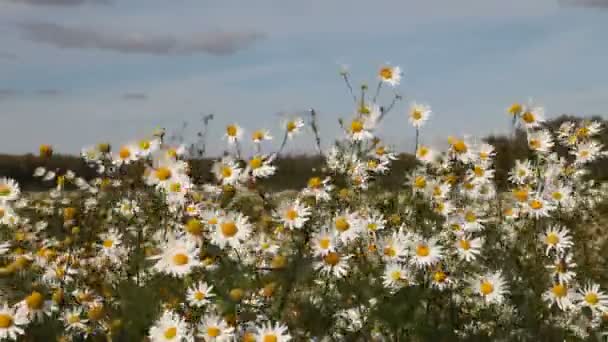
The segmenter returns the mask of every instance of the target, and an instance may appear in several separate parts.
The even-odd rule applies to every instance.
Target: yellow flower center
[[[318,177],[313,177],[308,180],[308,187],[315,189],[317,189],[321,187],[322,182],[320,178]]]
[[[418,150],[418,152],[417,153],[420,158],[423,158],[428,155],[429,151],[429,149],[425,146],[421,146]]]
[[[170,191],[175,193],[176,192],[180,192],[181,190],[181,184],[177,182],[174,182],[170,184],[169,189]]]
[[[53,150],[51,146],[47,144],[42,144],[44,145],[40,145],[39,150],[41,156],[46,157],[50,157],[52,154]]]
[[[457,140],[455,141],[454,141],[453,145],[452,145],[455,152],[456,152],[459,154],[463,154],[467,152],[468,150],[468,148],[466,144],[463,140]]]
[[[335,221],[335,226],[338,231],[343,232],[347,231],[350,227],[350,224],[346,218],[342,217],[338,217]]]
[[[383,251],[384,255],[390,257],[394,257],[396,256],[396,252],[395,248],[391,246],[388,246],[383,249]]]
[[[186,228],[185,226],[187,232],[194,235],[201,235],[202,231],[202,224],[198,219],[192,218],[187,221],[186,226]]]
[[[7,196],[11,194],[11,188],[6,184],[0,184],[0,196]]]
[[[418,120],[422,119],[422,112],[420,110],[416,109],[415,109],[413,110],[412,111],[410,115],[411,117],[414,121],[420,121]]]
[[[425,257],[429,255],[430,253],[430,249],[427,245],[423,244],[419,244],[416,248],[416,255],[420,257]]]
[[[196,291],[194,294],[194,298],[199,301],[200,301],[204,300],[206,296],[205,293],[204,293],[200,291]]]
[[[474,212],[468,211],[465,215],[465,220],[469,223],[473,223],[477,221],[477,217]]]
[[[337,265],[340,260],[340,256],[336,253],[335,252],[331,252],[324,256],[324,259],[325,263],[331,266],[333,266]]]
[[[546,243],[550,245],[556,245],[560,242],[560,238],[559,237],[556,233],[551,232],[546,236],[545,241]]]
[[[459,245],[461,249],[465,250],[465,251],[470,249],[471,247],[471,245],[469,241],[465,239],[461,239],[460,241],[459,239]]]
[[[351,132],[354,133],[358,133],[362,131],[363,129],[363,123],[359,120],[353,120],[351,123]]]
[[[534,139],[534,138],[529,140],[529,146],[533,149],[540,149],[541,145],[541,143],[539,139]]]
[[[188,255],[182,253],[178,253],[173,256],[173,263],[176,265],[181,266],[185,265],[189,262],[189,258]]]
[[[402,279],[402,272],[399,270],[395,270],[390,273],[391,280],[392,279],[394,281],[398,281]]]
[[[474,168],[474,173],[477,177],[481,177],[484,176],[485,172],[485,169],[478,165],[477,164]]]
[[[434,281],[438,283],[442,283],[447,279],[447,275],[442,271],[438,271],[434,273],[433,277]]]
[[[560,298],[562,298],[566,296],[568,292],[568,288],[565,285],[561,284],[557,284],[553,286],[551,290],[554,296]]]
[[[231,221],[227,221],[229,222],[223,222],[220,226],[222,234],[226,237],[232,237],[236,235],[238,231],[238,229],[235,223]]]
[[[43,304],[43,295],[38,292],[35,291],[25,298],[25,301],[29,309],[34,310],[39,310],[42,308]]]
[[[206,222],[210,225],[214,225],[218,223],[218,221],[217,217],[213,217],[211,218]]]
[[[172,339],[176,337],[177,333],[177,328],[175,327],[170,327],[164,331],[164,337],[167,339]]]
[[[101,319],[103,317],[104,311],[103,305],[98,304],[100,305],[95,305],[91,307],[87,313],[87,317],[91,320],[93,321],[97,321]]]
[[[156,177],[158,180],[163,181],[168,179],[171,177],[172,173],[170,169],[166,167],[159,167],[155,172]]]
[[[535,116],[532,112],[528,111],[527,111],[522,115],[522,119],[525,123],[530,124],[534,123],[536,121],[536,117]]]
[[[291,208],[287,210],[285,215],[287,219],[292,221],[298,218],[298,212],[292,208]]]
[[[594,305],[598,303],[599,301],[598,295],[595,293],[587,293],[584,298],[585,302],[591,305]]]
[[[233,172],[231,167],[227,166],[223,166],[221,169],[221,174],[223,178],[227,178],[231,177]]]
[[[13,317],[7,314],[0,314],[0,328],[5,329],[6,329],[12,326],[13,324]]]
[[[226,127],[226,132],[229,137],[235,137],[237,136],[237,132],[238,130],[236,126],[231,124]]]
[[[509,113],[513,115],[517,115],[521,112],[523,108],[521,104],[517,103],[513,103],[508,110]]]
[[[147,140],[141,140],[139,143],[139,147],[143,150],[148,150],[150,147],[150,142]]]
[[[494,292],[494,285],[486,280],[485,280],[481,282],[480,287],[480,291],[482,295],[486,296]]]
[[[102,244],[103,244],[103,247],[107,248],[111,248],[114,244],[114,241],[110,239],[105,239],[107,240],[104,240]]]
[[[221,331],[218,327],[211,326],[213,327],[207,327],[207,335],[211,337],[217,337],[220,335]]]
[[[263,131],[259,130],[257,130],[252,133],[252,138],[254,141],[258,141],[263,140],[265,135]]]
[[[122,159],[126,159],[130,157],[131,156],[131,152],[129,148],[127,147],[121,147],[119,151],[119,157]]]
[[[377,230],[378,226],[377,224],[372,222],[373,223],[368,223],[367,226],[368,230],[375,231]]]
[[[288,132],[293,132],[297,127],[297,125],[295,121],[289,121],[286,126]]]
[[[68,323],[73,324],[79,323],[80,321],[80,316],[75,314],[73,314],[68,317]]]
[[[513,190],[513,194],[516,199],[520,202],[526,202],[528,198],[529,194],[528,189],[526,188],[520,188]]]
[[[414,181],[414,186],[419,189],[422,189],[426,187],[426,180],[424,176],[417,176]]]
[[[393,77],[393,69],[390,67],[384,67],[380,69],[379,73],[380,77],[384,80],[391,80]]]
[[[330,246],[330,239],[326,238],[323,238],[319,240],[319,246],[323,249],[328,249]]]
[[[543,208],[543,203],[541,201],[537,200],[533,200],[531,201],[530,202],[530,207],[535,210],[538,210]]]
[[[277,342],[278,340],[277,336],[274,334],[266,334],[263,339],[263,342]]]
[[[257,169],[262,166],[262,158],[260,157],[253,157],[249,162],[249,166],[250,164],[251,169]]]
[[[383,156],[386,152],[386,150],[384,146],[381,146],[376,148],[375,153],[380,156]]]
[[[552,198],[557,201],[559,201],[563,199],[563,194],[561,192],[557,191],[556,191],[552,193]]]

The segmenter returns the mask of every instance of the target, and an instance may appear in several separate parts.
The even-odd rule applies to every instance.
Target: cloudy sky
[[[192,123],[185,134],[193,137],[202,113],[216,113],[209,138],[217,142],[227,123],[235,121],[250,131],[264,126],[279,136],[280,113],[296,113],[314,106],[320,115],[322,135],[327,143],[339,131],[337,117],[348,117],[353,111],[352,102],[338,73],[341,65],[349,65],[355,83],[366,81],[375,87],[377,68],[386,62],[401,66],[406,73],[399,91],[406,98],[384,122],[381,135],[400,149],[410,149],[414,131],[407,125],[405,113],[410,100],[429,103],[435,113],[422,138],[431,145],[449,134],[483,135],[507,130],[508,122],[504,109],[513,101],[532,99],[546,107],[549,117],[563,113],[608,116],[608,0],[518,0],[500,1],[478,0],[365,0],[257,0],[253,1],[163,0],[0,0],[0,116],[1,120],[0,153],[34,153],[40,143],[51,143],[60,152],[77,153],[82,146],[102,141],[118,144],[145,135],[157,126],[178,129],[184,120]],[[312,148],[312,140],[302,137],[290,148],[293,153]],[[212,152],[223,150],[222,144],[213,144]]]

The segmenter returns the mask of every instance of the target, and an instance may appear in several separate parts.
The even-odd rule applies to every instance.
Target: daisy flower
[[[248,168],[245,172],[251,171],[251,175],[255,178],[266,178],[271,176],[276,172],[276,167],[271,164],[275,158],[271,157],[257,155],[249,160],[248,164]]]
[[[544,113],[545,111],[543,107],[536,107],[528,106],[522,109],[519,117],[521,122],[524,127],[529,129],[539,127],[540,123],[544,122]]]
[[[303,204],[297,199],[293,203],[285,202],[279,210],[278,218],[285,227],[289,229],[299,229],[303,227],[305,223],[309,220],[310,212],[310,208]]]
[[[413,102],[410,107],[409,117],[409,121],[416,129],[420,129],[425,123],[429,119],[431,112],[430,106],[422,104],[420,104]]]
[[[284,125],[288,139],[291,139],[301,131],[302,127],[304,127],[304,123],[303,119],[299,118],[294,118],[286,121]]]
[[[372,139],[374,135],[370,132],[374,127],[374,125],[368,125],[369,120],[364,120],[360,118],[356,118],[351,121],[350,127],[346,129],[349,137],[353,141],[363,141]]]
[[[534,132],[528,133],[528,145],[530,149],[536,152],[544,153],[548,153],[554,145],[553,140],[550,133],[546,130],[539,130]]]
[[[378,75],[381,82],[386,83],[394,87],[400,84],[402,76],[402,72],[400,66],[395,66],[385,65],[380,68]]]
[[[578,265],[573,262],[573,257],[571,253],[567,253],[563,256],[559,255],[556,256],[551,264],[546,266],[547,269],[551,271],[552,275],[556,280],[556,282],[563,283],[569,283],[576,277],[576,273],[572,270]]]
[[[217,179],[223,184],[228,184],[232,185],[236,183],[239,179],[240,174],[241,170],[233,159],[229,157],[224,157],[222,160],[215,163],[212,168],[212,171]]]
[[[252,230],[251,224],[248,221],[247,217],[240,213],[237,214],[231,213],[230,214],[220,217],[211,234],[211,241],[222,249],[228,246],[234,248],[239,248],[244,241],[249,238]]]
[[[27,296],[20,302],[16,304],[18,313],[25,316],[31,321],[42,321],[45,317],[51,315],[52,300],[45,300],[44,295],[38,291],[34,291],[29,295]]]
[[[600,286],[598,284],[590,283],[584,287],[580,289],[576,298],[577,305],[581,307],[587,307],[595,312],[606,312],[608,309],[608,295],[604,292],[600,290]]]
[[[314,196],[317,202],[322,200],[326,201],[332,198],[331,197],[329,192],[334,188],[330,183],[331,178],[327,177],[323,180],[319,177],[311,177],[308,181],[306,188],[302,190],[302,196]]]
[[[16,340],[18,336],[24,334],[23,327],[29,323],[26,315],[22,313],[18,312],[13,308],[9,307],[5,302],[0,308],[0,339],[4,340],[5,339]]]
[[[445,272],[440,268],[431,273],[431,287],[435,288],[441,291],[442,291],[448,288],[453,284],[453,280],[451,278],[448,273]]]
[[[165,311],[162,315],[149,330],[149,337],[152,342],[179,341],[195,341],[186,322],[174,312],[169,311]]]
[[[100,249],[103,255],[107,256],[111,258],[115,258],[119,256],[120,252],[120,246],[122,242],[122,236],[117,229],[113,228],[106,232],[99,235],[100,242]]]
[[[468,163],[474,156],[471,143],[468,140],[468,136],[461,139],[453,137],[449,137],[448,142],[450,145],[450,154],[456,158],[464,163]]]
[[[126,164],[130,164],[138,159],[137,153],[138,149],[137,145],[133,144],[128,144],[120,147],[120,149],[112,155],[113,164],[119,166]]]
[[[426,239],[418,238],[414,238],[411,244],[412,252],[412,257],[411,262],[420,268],[431,266],[435,264],[441,260],[442,256],[442,250],[441,246],[439,246],[434,238]]]
[[[197,337],[201,338],[205,341],[215,341],[220,342],[224,341],[226,342],[233,341],[234,335],[234,328],[228,326],[228,324],[220,317],[214,314],[209,314],[204,316],[198,326],[198,333]]]
[[[314,256],[324,256],[331,252],[335,252],[337,243],[334,233],[326,229],[322,229],[318,232],[314,233],[311,240],[311,244]]]
[[[212,293],[213,286],[209,286],[206,282],[200,282],[195,286],[189,288],[187,292],[186,297],[190,306],[197,307],[201,307],[209,303],[210,299],[216,295]]]
[[[381,212],[375,210],[367,214],[362,220],[362,225],[366,228],[369,233],[374,234],[379,231],[384,229],[386,224],[384,217]]]
[[[382,277],[384,286],[391,289],[397,289],[406,286],[415,285],[414,279],[410,271],[405,267],[397,263],[390,263],[385,266],[384,272]]]
[[[314,269],[318,271],[322,274],[329,276],[332,275],[337,278],[341,278],[347,275],[349,267],[347,262],[350,256],[341,254],[337,252],[329,252],[322,256],[320,261],[315,262]]]
[[[504,280],[500,271],[486,274],[478,277],[472,282],[472,288],[474,292],[483,297],[486,303],[495,303],[499,304],[503,302],[504,298],[508,293],[508,290],[506,288],[506,281]]]
[[[67,331],[75,334],[79,334],[83,333],[87,331],[87,326],[88,320],[82,317],[82,309],[78,307],[70,310],[66,309],[63,314],[62,319],[65,325]]]
[[[0,201],[11,201],[15,200],[19,197],[20,193],[20,188],[18,184],[15,180],[4,177],[0,179]]]
[[[156,138],[151,139],[142,139],[138,142],[136,146],[135,153],[139,158],[146,158],[159,149],[161,144],[160,139]]]
[[[471,238],[466,235],[462,235],[464,236],[459,237],[455,243],[455,247],[458,254],[459,258],[468,262],[474,261],[480,254],[481,247],[483,243],[483,238]]]
[[[361,231],[361,226],[359,218],[356,213],[352,213],[347,210],[337,215],[333,220],[333,226],[338,237],[343,243],[347,243],[357,238]]]
[[[287,342],[291,340],[291,336],[289,334],[287,326],[277,322],[273,324],[269,322],[266,322],[256,327],[256,341],[265,342]]]
[[[169,241],[165,243],[162,249],[162,254],[150,258],[157,261],[153,268],[153,269],[159,272],[178,277],[181,277],[191,273],[193,268],[201,265],[201,264],[198,258],[199,250],[191,240],[178,239],[170,235]]]
[[[566,311],[570,309],[574,306],[573,301],[576,296],[576,292],[568,285],[564,283],[555,283],[548,290],[543,293],[543,299],[551,305],[557,305],[562,311]]]
[[[268,130],[260,129],[261,130],[256,130],[253,132],[251,137],[253,142],[258,144],[262,142],[263,141],[267,141],[272,140],[272,136],[270,134]]]
[[[555,251],[557,254],[561,254],[567,249],[573,246],[572,238],[569,234],[568,228],[563,227],[553,226],[546,229],[544,234],[540,237],[543,242],[546,246],[546,253],[548,256],[551,251]]]
[[[546,200],[541,197],[533,196],[527,203],[527,210],[529,215],[535,218],[548,217],[550,212],[555,209],[555,204]]]
[[[239,126],[236,124],[228,124],[230,125],[226,126],[226,131],[224,136],[228,141],[230,144],[234,144],[239,141],[240,141],[243,134],[243,129]]]
[[[406,237],[400,232],[394,232],[390,235],[385,236],[379,241],[379,245],[380,251],[384,260],[388,262],[395,262],[399,260],[404,257],[407,253]]]
[[[429,147],[424,145],[420,145],[417,150],[416,153],[416,158],[422,162],[426,164],[430,163],[434,161],[436,156],[436,152]]]
[[[593,161],[600,157],[603,146],[595,141],[591,141],[576,145],[574,149],[569,152],[576,157],[575,164],[579,165],[588,163]]]
[[[394,152],[391,152],[388,147],[387,147],[383,145],[379,145],[372,149],[369,154],[375,158],[376,158],[383,161],[389,161],[396,160],[397,158]]]

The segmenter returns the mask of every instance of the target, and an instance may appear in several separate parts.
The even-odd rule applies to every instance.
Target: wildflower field
[[[608,329],[608,186],[588,171],[607,154],[598,139],[604,127],[595,120],[564,121],[556,129],[547,125],[542,106],[514,103],[497,120],[511,120],[513,132],[525,135],[527,159],[517,160],[499,185],[496,176],[497,149],[490,142],[472,137],[449,137],[445,152],[421,144],[425,122],[433,117],[429,105],[412,102],[407,113],[396,113],[393,106],[404,99],[399,93],[400,67],[386,65],[379,69],[377,87],[352,85],[347,71],[340,73],[352,102],[345,107],[353,115],[338,120],[343,133],[328,150],[322,147],[315,109],[304,117],[290,116],[275,133],[260,127],[242,128],[236,122],[225,127],[224,142],[227,153],[207,166],[193,167],[195,151],[167,140],[163,130],[117,147],[102,143],[82,149],[82,157],[95,177],[85,177],[69,169],[48,166],[54,147],[41,144],[34,176],[44,192],[27,192],[11,177],[0,178],[0,339],[26,341],[397,341],[599,341]],[[267,185],[278,171],[285,147],[298,134],[306,134],[315,142],[317,159],[322,161],[309,179],[296,179],[302,186],[295,191],[272,191]],[[391,168],[400,155],[383,141],[379,125],[386,115],[402,115],[404,128],[410,124],[416,148],[414,166],[397,175]],[[381,91],[392,94],[390,103],[376,103]],[[268,140],[279,139],[279,150],[268,152]],[[381,185],[387,175],[398,181],[396,186]]]

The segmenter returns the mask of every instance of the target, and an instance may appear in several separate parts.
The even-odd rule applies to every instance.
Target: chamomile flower
[[[135,154],[140,158],[146,158],[155,152],[159,149],[161,144],[160,140],[156,137],[151,139],[146,138],[139,140],[135,146]]]
[[[461,139],[454,137],[449,137],[448,142],[450,145],[450,155],[463,162],[463,163],[467,163],[471,161],[474,157],[473,151],[473,147],[468,138],[466,136]]]
[[[378,243],[378,249],[381,254],[383,259],[388,262],[396,262],[400,260],[406,256],[407,252],[406,237],[399,230],[398,232],[394,232],[390,235],[387,235],[381,238]]]
[[[0,308],[0,339],[5,340],[3,339],[17,340],[18,336],[24,334],[23,327],[29,323],[26,314],[18,312],[15,308],[10,307],[5,302]]]
[[[308,181],[306,188],[301,191],[302,196],[314,196],[317,201],[326,201],[331,199],[330,191],[333,189],[333,185],[330,184],[331,178],[327,176],[324,180],[319,177],[311,177]]]
[[[373,234],[384,229],[386,224],[384,217],[381,212],[374,210],[367,214],[362,220],[362,225],[369,233]]]
[[[222,318],[214,314],[207,314],[202,318],[201,322],[198,326],[198,337],[208,342],[223,342],[221,341],[227,342],[232,341],[234,337],[234,328],[230,327]]]
[[[535,218],[548,217],[551,211],[555,209],[555,205],[551,202],[539,196],[531,197],[527,203],[527,210],[529,215]]]
[[[402,265],[398,263],[390,263],[385,266],[383,277],[383,285],[388,288],[393,289],[398,289],[402,287],[407,286],[415,285],[415,280],[411,273],[409,269]]]
[[[580,307],[587,307],[595,312],[606,312],[608,309],[608,295],[604,292],[600,290],[600,286],[598,284],[590,283],[580,289],[576,298],[577,305]]]
[[[567,253],[563,255],[559,255],[555,256],[553,262],[545,267],[552,272],[552,276],[556,282],[563,283],[569,283],[576,277],[576,273],[572,270],[578,265],[573,261],[573,257],[571,253]]]
[[[540,123],[544,122],[544,115],[545,111],[543,107],[536,106],[536,107],[531,106],[527,106],[521,110],[519,118],[521,123],[524,127],[529,129],[539,127]]]
[[[553,139],[550,133],[546,130],[539,130],[532,132],[528,133],[528,145],[530,149],[536,152],[544,153],[548,153],[554,145]]]
[[[327,253],[321,257],[319,261],[315,262],[313,266],[315,270],[319,271],[322,274],[328,276],[333,276],[337,278],[341,278],[347,275],[349,269],[348,260],[350,256],[349,256],[336,251]]]
[[[570,248],[573,244],[572,239],[567,228],[555,226],[552,226],[547,229],[544,234],[541,235],[541,240],[546,246],[546,253],[548,256],[550,252],[554,251],[558,254],[562,254],[566,249]]]
[[[344,243],[347,243],[357,238],[361,232],[361,225],[360,220],[357,214],[347,210],[334,217],[333,222],[333,228],[334,228],[338,238]]]
[[[14,201],[19,197],[20,193],[20,188],[18,184],[15,180],[3,177],[4,178],[0,178],[0,201]]]
[[[205,282],[200,282],[192,287],[188,289],[186,297],[190,306],[197,307],[201,307],[207,305],[210,301],[215,295],[212,291],[214,287],[209,285]]]
[[[588,163],[593,161],[597,159],[601,154],[603,146],[595,141],[586,142],[576,145],[575,149],[569,152],[575,156],[575,164],[580,165]]]
[[[67,331],[73,334],[79,334],[86,333],[88,320],[84,318],[83,319],[82,308],[78,307],[69,310],[65,310],[62,317],[65,327]]]
[[[186,342],[194,341],[191,331],[185,321],[175,313],[170,311],[165,311],[162,315],[149,330],[149,337],[152,342],[162,342],[169,341],[173,342],[178,341],[188,341]]]
[[[454,281],[446,271],[439,267],[439,268],[433,271],[429,274],[431,278],[431,287],[442,291],[448,288],[453,285]]]
[[[285,202],[279,210],[278,214],[278,218],[285,227],[289,229],[299,229],[303,227],[305,223],[309,220],[310,212],[310,208],[303,204],[299,200],[295,200],[293,203]]]
[[[271,164],[273,161],[274,157],[272,156],[269,157],[260,155],[256,155],[249,160],[248,164],[247,169],[245,173],[251,172],[251,175],[255,178],[267,178],[273,175],[276,171],[276,167]]]
[[[425,123],[431,115],[431,111],[430,106],[413,102],[410,107],[409,117],[409,121],[416,129],[420,129]]]
[[[420,268],[424,268],[435,264],[440,261],[443,256],[442,250],[441,246],[437,244],[436,240],[433,238],[428,239],[418,238],[414,237],[410,244],[411,252],[411,262],[415,265]]]
[[[506,286],[506,281],[504,280],[500,271],[497,272],[489,273],[480,276],[473,280],[471,284],[472,288],[474,292],[482,297],[486,303],[495,303],[499,304],[503,302],[504,298],[508,293]]]
[[[16,305],[18,313],[24,315],[28,320],[36,322],[42,321],[45,317],[51,315],[51,311],[52,301],[45,298],[44,294],[37,291],[33,291],[20,302]]]
[[[455,243],[455,247],[458,254],[459,258],[468,262],[474,261],[480,254],[481,247],[483,243],[483,238],[472,238],[467,235],[463,235],[459,237]]]
[[[386,83],[394,87],[400,84],[402,76],[402,72],[400,66],[395,66],[385,65],[380,68],[378,75],[381,82]]]
[[[287,138],[291,139],[301,131],[302,127],[304,127],[304,123],[303,119],[299,118],[293,118],[286,121],[285,120],[284,126],[286,130]]]
[[[350,139],[353,141],[362,141],[369,140],[373,138],[373,134],[370,132],[374,129],[374,125],[369,125],[367,120],[360,118],[356,118],[351,121],[350,126],[346,130]]]
[[[253,142],[257,144],[261,143],[263,141],[268,141],[272,140],[272,136],[270,134],[268,130],[263,129],[259,129],[252,132],[252,136],[251,137]]]
[[[181,239],[170,236],[168,241],[163,246],[161,254],[150,258],[157,261],[153,268],[155,271],[178,277],[182,277],[192,272],[192,269],[201,265],[201,264],[198,258],[199,250],[194,243],[190,240]]]
[[[335,233],[330,231],[326,229],[322,229],[312,235],[311,244],[313,255],[318,256],[324,256],[331,252],[335,252],[338,241],[336,241]]]
[[[224,136],[230,144],[234,144],[239,141],[241,140],[243,133],[244,133],[242,128],[236,124],[233,123],[226,126],[226,131]]]
[[[565,283],[554,283],[550,288],[543,293],[543,299],[551,305],[557,305],[562,311],[566,311],[574,307],[573,301],[576,297],[576,293],[572,287]]]
[[[436,152],[432,149],[429,147],[424,145],[420,145],[417,150],[416,153],[416,158],[422,162],[426,164],[430,163],[434,161],[436,156]]]
[[[137,153],[138,149],[137,145],[133,144],[127,144],[120,147],[119,150],[112,155],[113,164],[119,166],[132,163],[138,159]]]
[[[218,180],[223,184],[227,184],[234,185],[239,179],[240,174],[241,170],[233,159],[229,157],[224,157],[222,160],[215,163],[212,168],[212,171]]]
[[[211,234],[211,241],[222,249],[228,246],[234,248],[239,248],[244,241],[249,238],[252,230],[251,224],[248,221],[247,217],[240,213],[230,213],[220,217]]]
[[[291,340],[291,337],[288,331],[288,327],[276,321],[273,325],[271,322],[266,322],[256,327],[256,341],[265,342],[287,342]]]

